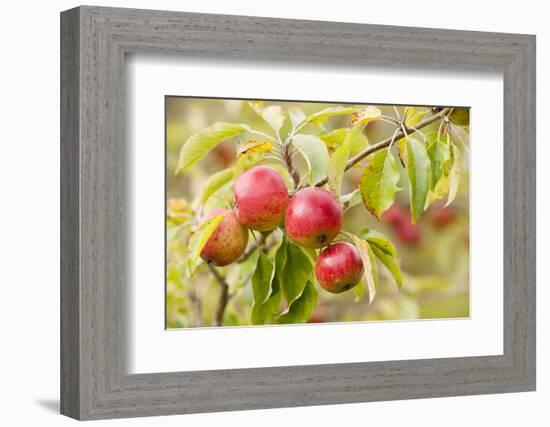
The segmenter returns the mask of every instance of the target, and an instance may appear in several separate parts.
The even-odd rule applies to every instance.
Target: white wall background
[[[59,11],[76,6],[78,1],[4,2],[1,25],[2,61],[0,67],[0,314],[1,341],[0,360],[3,371],[0,377],[0,423],[7,426],[38,425],[43,427],[68,425],[75,422],[58,415],[59,301]],[[133,426],[163,425],[212,426],[224,425],[263,426],[313,424],[317,427],[353,424],[451,427],[485,423],[502,426],[545,426],[549,424],[550,374],[547,361],[549,356],[550,291],[544,286],[550,277],[541,267],[549,255],[547,218],[549,214],[548,187],[550,168],[543,168],[543,160],[550,155],[544,127],[550,113],[548,87],[550,71],[550,34],[544,2],[529,0],[518,2],[483,2],[471,0],[363,2],[347,0],[329,1],[188,0],[126,1],[95,1],[99,5],[310,19],[537,34],[538,76],[538,251],[538,346],[538,392],[526,393],[270,410],[109,421],[108,425]]]

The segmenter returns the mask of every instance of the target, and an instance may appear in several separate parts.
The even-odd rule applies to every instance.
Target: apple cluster
[[[235,205],[234,210],[224,209],[216,209],[205,216],[204,220],[217,215],[226,214],[202,249],[201,257],[207,262],[217,266],[226,266],[237,260],[244,252],[248,243],[248,229],[263,232],[272,230],[283,224],[288,237],[297,244],[305,248],[316,249],[324,248],[316,260],[315,275],[320,285],[326,290],[332,293],[339,293],[350,289],[360,282],[364,269],[361,255],[354,245],[344,242],[332,243],[341,230],[343,219],[343,208],[329,191],[322,188],[310,187],[299,190],[289,199],[287,186],[283,178],[276,169],[265,166],[257,166],[246,171],[235,180],[233,192]]]

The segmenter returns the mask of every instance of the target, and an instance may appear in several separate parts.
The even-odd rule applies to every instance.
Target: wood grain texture
[[[61,139],[60,162],[62,166],[61,183],[61,245],[61,336],[60,342],[61,346],[61,412],[73,417],[78,417],[80,412],[80,384],[79,379],[80,369],[79,344],[80,300],[79,277],[79,181],[79,104],[80,90],[79,71],[80,67],[79,56],[79,10],[72,10],[65,13],[61,22],[61,77],[62,99],[60,115],[62,125],[60,131]]]
[[[62,172],[62,364],[61,393],[62,413],[78,419],[95,419],[298,406],[535,390],[535,40],[534,36],[354,24],[108,8],[82,7],[62,13],[62,133],[61,150]],[[286,61],[297,65],[318,62],[324,67],[376,65],[444,69],[501,71],[504,77],[504,173],[504,355],[498,356],[245,369],[234,370],[127,375],[125,367],[126,349],[125,300],[131,273],[125,252],[132,241],[124,221],[127,210],[127,143],[124,136],[125,106],[124,55],[130,53],[171,54],[198,57],[247,60]]]

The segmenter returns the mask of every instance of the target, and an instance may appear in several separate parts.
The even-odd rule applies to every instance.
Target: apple
[[[310,248],[319,248],[327,245],[337,236],[341,229],[343,218],[343,210],[340,204],[334,198],[329,191],[321,188],[309,187],[297,192],[291,199],[289,203],[285,219],[285,225],[288,236],[299,245]]]
[[[203,222],[210,218],[221,214],[225,214],[225,216],[216,228],[201,251],[201,257],[208,263],[218,266],[225,266],[230,264],[240,257],[244,252],[247,246],[249,233],[247,229],[238,221],[234,212],[227,209],[215,209],[207,214],[203,220]]]
[[[444,207],[439,209],[434,213],[432,221],[433,225],[437,228],[441,229],[445,227],[451,223],[455,220],[456,216],[455,212],[449,207]]]
[[[449,117],[452,122],[460,126],[464,126],[469,125],[470,112],[468,108],[454,108]]]
[[[364,272],[364,268],[361,256],[356,247],[349,243],[345,242],[339,242],[331,245],[322,251],[316,261],[315,270],[315,275],[317,280],[322,287],[329,292],[334,293],[341,293],[354,287],[360,282]]]
[[[407,220],[401,222],[395,229],[398,238],[401,243],[405,245],[412,246],[417,246],[421,239],[421,232],[419,224],[412,224],[410,218],[407,218]]]
[[[405,220],[407,215],[400,206],[396,203],[394,203],[382,214],[381,219],[383,222],[395,227],[399,226],[399,224]]]
[[[235,210],[236,216],[240,223],[250,229],[261,231],[267,231],[272,230],[279,226],[283,219],[288,205],[288,190],[285,181],[279,172],[273,168],[265,166],[258,166],[252,168],[245,172],[236,179],[234,185],[234,190]]]

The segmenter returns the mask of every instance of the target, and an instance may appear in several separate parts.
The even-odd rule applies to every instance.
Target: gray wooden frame
[[[527,391],[535,389],[535,36],[474,32],[172,12],[90,7],[84,6],[61,13],[61,412],[78,420],[299,406],[475,394]],[[457,70],[490,70],[504,73],[504,354],[499,356],[454,358],[209,371],[128,375],[125,369],[125,285],[127,276],[125,211],[126,149],[124,136],[125,102],[124,66],[125,54],[136,52],[239,59],[255,59],[326,64],[410,66]]]

